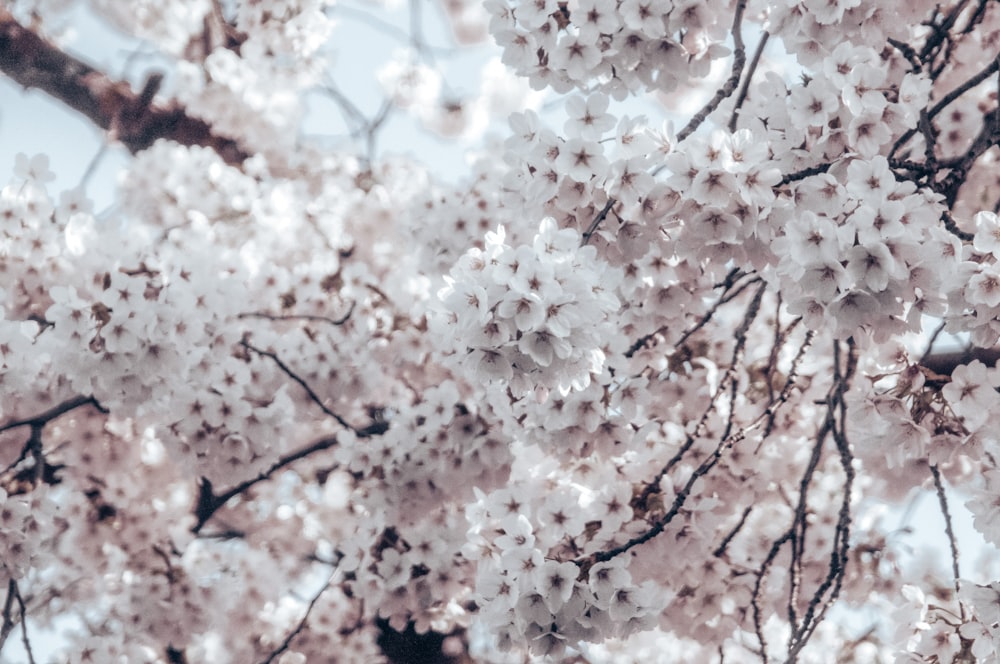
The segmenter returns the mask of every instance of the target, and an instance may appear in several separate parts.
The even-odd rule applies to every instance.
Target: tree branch
[[[735,92],[743,71],[746,61],[745,47],[742,36],[742,22],[747,0],[738,0],[736,7],[731,31],[734,43],[734,54],[731,75],[724,85],[716,93],[713,97],[689,122],[677,135],[678,144],[695,132],[698,128],[721,103]]]
[[[934,482],[941,512],[945,522],[945,528],[949,541],[954,581],[954,585],[956,593],[960,592],[960,582],[959,559],[955,536],[945,491],[938,466],[934,464],[930,464],[930,468]]]
[[[16,428],[25,426],[40,427],[68,412],[84,405],[92,405],[99,411],[106,414],[108,411],[92,396],[86,397],[78,396],[67,400],[40,414],[26,419],[16,420],[0,425],[0,433]]]
[[[242,493],[257,483],[267,480],[280,470],[303,458],[335,446],[339,442],[335,435],[321,438],[305,447],[284,456],[256,477],[245,481],[216,495],[209,479],[202,478],[199,484],[199,494],[194,514],[197,520],[196,524],[191,528],[191,533],[198,534],[202,528],[222,506],[234,497]],[[377,421],[362,429],[352,429],[359,438],[367,438],[385,433],[388,429],[388,422]]]
[[[311,613],[317,603],[326,590],[330,587],[338,570],[334,569],[322,587],[312,598],[307,606],[304,614],[298,624],[286,637],[278,647],[274,649],[266,659],[261,662],[261,664],[270,664],[276,660],[282,653],[289,649],[291,643],[302,631],[306,626]]]
[[[203,146],[213,148],[228,164],[237,165],[250,156],[234,140],[214,134],[206,122],[188,115],[185,109],[176,103],[158,107],[151,102],[158,85],[157,75],[151,76],[141,93],[136,93],[126,81],[114,81],[102,72],[63,51],[28,28],[20,24],[8,10],[0,5],[0,71],[26,89],[37,89],[53,97],[86,117],[133,153],[146,149],[161,137],[188,146]]]
[[[602,210],[597,214],[595,218],[583,234],[581,240],[581,247],[586,245],[590,240],[592,236],[596,231],[598,227],[603,221],[611,209],[617,202],[615,198],[610,198]]]

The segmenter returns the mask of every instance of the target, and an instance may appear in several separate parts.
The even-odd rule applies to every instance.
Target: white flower
[[[480,380],[485,381],[510,381],[513,377],[513,368],[507,355],[497,350],[485,349],[476,349],[470,355],[469,360]]]
[[[991,409],[1000,407],[1000,397],[995,388],[999,386],[997,379],[997,370],[988,368],[978,359],[968,364],[959,366],[952,372],[951,380],[942,390],[942,394],[948,401],[956,415],[962,417],[970,431],[980,428],[990,417]]]
[[[25,153],[18,153],[15,157],[14,175],[25,180],[36,182],[42,184],[55,181],[55,174],[49,169],[49,159],[47,155],[43,154],[37,154],[29,158]]]
[[[559,9],[556,0],[524,0],[515,8],[514,13],[518,23],[522,26],[531,30],[536,30],[546,23],[551,15]]]
[[[846,272],[855,280],[857,285],[865,287],[873,292],[879,292],[886,289],[890,279],[901,276],[897,263],[886,245],[880,242],[871,244],[854,246],[847,254],[848,263]]]
[[[603,149],[599,143],[581,138],[571,138],[561,147],[556,162],[560,172],[565,174],[577,182],[586,183],[596,176],[600,181],[607,173],[609,164],[603,153]]]
[[[535,540],[531,523],[524,514],[515,514],[507,517],[501,521],[500,527],[504,533],[493,541],[502,551],[518,548],[533,548]]]
[[[594,141],[600,140],[603,134],[615,126],[615,118],[607,112],[609,100],[606,95],[599,93],[593,93],[585,98],[577,96],[570,97],[566,102],[566,110],[568,117],[564,125],[564,130],[568,136],[578,136],[585,140]]]
[[[992,254],[994,258],[1000,258],[1000,220],[995,213],[987,211],[981,211],[975,215],[974,220],[976,230],[973,242],[974,248],[979,252]]]
[[[798,282],[803,291],[812,295],[823,301],[832,301],[847,284],[847,272],[838,261],[828,261],[821,263],[814,263],[806,266],[802,275]]]
[[[571,562],[559,562],[551,560],[546,560],[541,567],[535,570],[534,576],[536,590],[546,599],[546,604],[552,613],[557,613],[571,596],[576,583],[576,579],[580,572],[579,568]]]
[[[580,35],[571,35],[563,34],[560,38],[556,47],[549,55],[549,67],[555,69],[563,69],[573,80],[583,80],[589,77],[593,71],[602,60],[602,54],[593,41]]]
[[[835,90],[826,79],[815,78],[806,86],[796,86],[791,89],[789,97],[789,118],[800,128],[811,127],[823,127],[839,109],[840,103]]]
[[[598,605],[604,608],[608,607],[613,596],[620,589],[631,586],[631,576],[620,560],[616,558],[609,561],[598,563],[591,567],[589,574],[589,586],[598,600]]]
[[[1000,275],[995,264],[989,265],[980,265],[978,269],[968,282],[965,289],[965,295],[968,302],[973,305],[985,305],[989,307],[997,307],[1000,303]]]
[[[983,473],[984,483],[984,490],[974,492],[973,498],[964,504],[974,516],[974,528],[983,535],[986,540],[1000,546],[1000,501],[998,497],[1000,489],[1000,470],[994,469],[987,470]]]
[[[665,17],[669,14],[672,8],[671,0],[623,0],[618,8],[624,25],[631,30],[641,33],[647,39],[658,39],[666,35]]]
[[[863,63],[854,66],[847,77],[846,84],[842,90],[842,97],[849,110],[856,115],[864,113],[880,113],[887,103],[885,97],[881,90],[886,78],[886,71],[883,67],[872,64]]]
[[[862,157],[870,158],[878,154],[880,147],[890,141],[892,137],[892,131],[883,119],[883,114],[881,109],[865,111],[853,118],[848,127],[848,141]]]
[[[847,192],[857,200],[863,202],[868,202],[874,206],[878,205],[896,189],[896,179],[889,167],[888,162],[884,156],[878,155],[870,159],[854,159],[848,166],[846,182]]]
[[[513,320],[518,330],[524,332],[539,329],[544,321],[546,313],[544,304],[541,298],[537,293],[531,292],[526,293],[515,291],[509,291],[504,300],[499,303],[496,312],[501,317]]]
[[[518,343],[519,350],[530,357],[539,365],[543,367],[549,367],[555,358],[564,359],[568,357],[572,351],[572,344],[565,338],[556,336],[545,330],[540,330],[523,335]]]
[[[853,289],[842,294],[829,306],[828,312],[837,324],[837,337],[843,337],[853,334],[859,326],[869,323],[877,315],[881,308],[878,302],[872,295],[865,291]]]

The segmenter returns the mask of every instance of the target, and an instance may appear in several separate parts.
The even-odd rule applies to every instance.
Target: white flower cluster
[[[23,578],[32,567],[39,568],[44,567],[58,526],[54,521],[58,513],[58,503],[48,490],[42,489],[25,494],[9,495],[7,490],[0,488],[0,582]],[[18,465],[17,470],[29,473],[41,472],[33,458],[29,458]]]
[[[211,3],[207,0],[135,0],[125,3],[112,0],[93,0],[92,6],[123,30],[156,44],[165,52],[177,54],[181,53],[191,40],[197,36],[204,27],[206,15],[211,12]]]
[[[568,647],[576,647],[582,642],[596,643],[611,638],[621,638],[653,627],[669,598],[652,582],[634,583],[622,557],[583,568],[576,562],[546,558],[543,550],[548,548],[538,534],[532,520],[518,510],[528,511],[508,490],[501,490],[488,495],[479,492],[479,501],[467,507],[467,517],[470,521],[469,542],[463,551],[466,557],[477,561],[476,602],[480,609],[476,619],[489,628],[501,650],[529,649],[532,653],[557,657]],[[556,516],[562,521],[579,520],[581,531],[584,523],[579,509],[569,509],[553,514],[538,514],[539,520],[547,521]]]
[[[983,211],[974,215],[975,233],[972,245],[965,244],[961,247],[962,253],[958,255],[964,259],[952,273],[953,296],[950,302],[951,331],[969,331],[973,344],[983,347],[993,346],[1000,337],[1000,261],[1000,219],[995,212]]]
[[[614,291],[621,278],[620,271],[599,260],[593,247],[580,246],[580,236],[574,229],[559,230],[553,218],[543,219],[532,244],[515,247],[506,244],[503,228],[487,235],[485,248],[469,250],[451,271],[439,296],[446,313],[431,319],[435,334],[439,336],[444,350],[457,354],[467,373],[480,382],[497,381],[510,385],[515,393],[524,394],[535,388],[569,390],[586,388],[592,374],[601,373],[605,357],[600,344],[610,333],[608,317],[621,307]]]
[[[790,312],[802,315],[812,329],[834,324],[837,336],[848,337],[860,328],[874,331],[878,339],[886,339],[891,334],[920,329],[922,315],[943,315],[946,303],[942,294],[948,272],[954,272],[954,237],[937,227],[941,206],[934,196],[906,181],[897,181],[884,157],[877,156],[870,160],[853,159],[827,173],[807,177],[794,188],[799,207],[773,211],[769,223],[781,233],[770,245],[778,259],[777,274],[783,292],[787,294]]]
[[[492,0],[485,5],[491,16],[490,31],[504,51],[503,61],[520,75],[529,76],[533,87],[540,89],[549,85],[559,92],[566,92],[573,88],[589,89],[591,81],[597,80],[602,90],[622,99],[631,91],[642,89],[668,92],[692,78],[703,78],[710,72],[712,61],[730,54],[723,44],[729,28],[724,0],[609,0],[581,0],[562,4],[554,0],[535,0],[512,3],[507,0]]]
[[[333,4],[332,0],[267,0],[266,2],[244,1],[237,3],[236,14],[236,26],[250,37],[241,50],[241,57],[248,56],[243,48],[249,47],[253,54],[277,54],[303,58],[311,57],[326,43],[334,24],[325,11]]]
[[[986,663],[997,662],[1000,649],[1000,602],[1000,583],[995,582],[987,586],[975,584],[963,579],[958,599],[962,609],[957,612],[950,609],[948,599],[925,595],[921,589],[912,585],[903,586],[902,592],[905,602],[896,610],[894,618],[901,627],[896,637],[899,646],[896,661],[918,662],[971,661]]]

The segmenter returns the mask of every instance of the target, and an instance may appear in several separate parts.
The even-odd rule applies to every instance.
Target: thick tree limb
[[[234,140],[214,134],[206,122],[188,115],[183,107],[175,103],[165,107],[153,105],[152,99],[159,84],[159,76],[149,78],[142,92],[136,93],[126,81],[114,81],[106,75],[60,49],[17,21],[8,10],[0,6],[0,71],[26,89],[37,89],[55,98],[83,115],[134,154],[149,147],[160,137],[188,146],[203,146],[212,148],[228,163],[237,165],[249,156]]]
[[[933,353],[920,360],[920,365],[938,374],[950,376],[956,367],[973,361],[978,360],[989,366],[993,366],[1000,358],[1000,348],[971,348],[967,350]]]

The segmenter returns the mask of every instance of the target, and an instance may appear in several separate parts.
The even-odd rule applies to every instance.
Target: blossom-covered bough
[[[19,155],[0,199],[0,502],[1,643],[57,662],[231,662],[519,661],[563,658],[594,662],[997,662],[1000,645],[1000,568],[994,555],[976,569],[962,568],[951,516],[967,508],[990,547],[1000,544],[1000,177],[1000,5],[991,0],[884,2],[861,0],[458,0],[442,4],[458,41],[495,40],[500,52],[478,97],[455,99],[415,21],[411,52],[379,70],[387,102],[370,117],[329,78],[326,64],[339,21],[362,20],[367,8],[322,0],[92,0],[90,9],[158,51],[169,70],[136,89],[84,63],[58,44],[66,2],[19,0],[0,7],[0,70],[14,81],[59,98],[133,153],[113,210],[98,216],[82,191],[54,192],[48,159]],[[467,136],[513,109],[500,137],[457,184],[440,181],[418,159],[384,156],[375,142],[391,115],[406,112],[433,132]],[[914,556],[892,510],[923,491],[940,506],[944,556]],[[341,109],[354,143],[334,150],[302,137],[307,100],[318,93]],[[635,115],[627,102],[648,96],[662,102],[663,116]],[[47,626],[63,633],[43,656],[36,635]],[[940,351],[942,332],[969,346],[964,354]],[[562,114],[536,113],[540,90]]]

